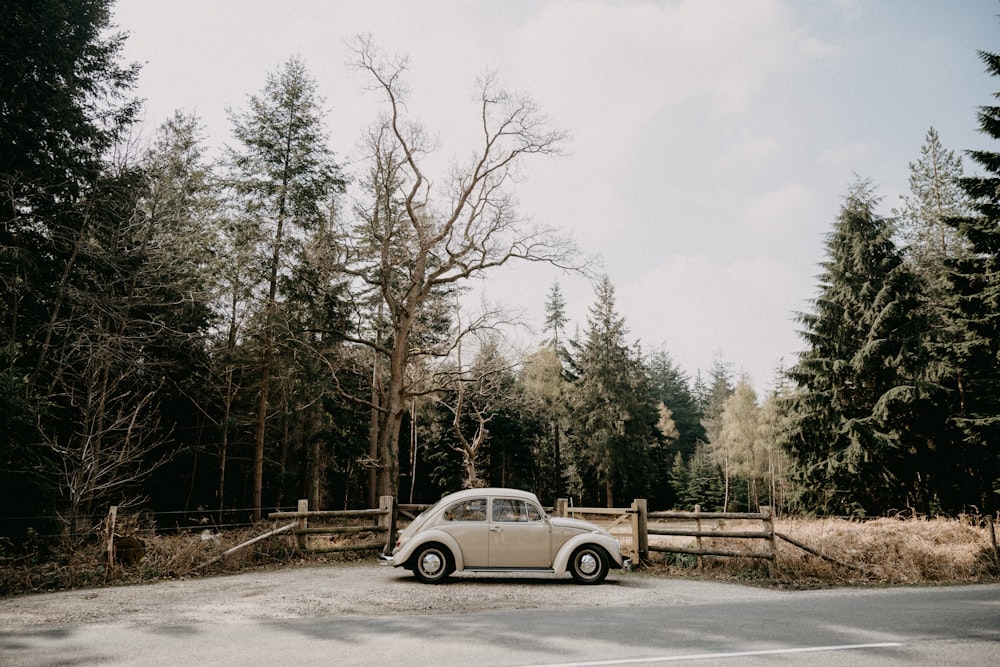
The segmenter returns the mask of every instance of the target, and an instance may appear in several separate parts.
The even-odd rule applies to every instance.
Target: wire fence
[[[213,531],[234,530],[253,527],[256,523],[251,519],[254,507],[216,509],[200,508],[193,510],[173,510],[155,511],[148,509],[122,510],[120,517],[128,517],[132,524],[131,528],[134,533],[141,535],[170,534],[184,532],[209,530]],[[31,535],[33,539],[49,540],[64,537],[66,533],[60,528],[66,523],[58,515],[0,516],[0,538]],[[295,503],[288,505],[261,507],[261,515],[266,517],[269,513],[295,511]],[[94,515],[92,530],[98,530],[107,512]]]

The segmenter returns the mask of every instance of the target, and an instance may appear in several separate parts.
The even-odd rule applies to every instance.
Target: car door
[[[489,567],[512,568],[551,568],[551,528],[540,508],[530,501],[516,498],[494,497],[492,501],[489,530]]]
[[[444,509],[439,527],[455,539],[460,548],[465,567],[472,568],[489,566],[488,545],[488,499],[484,497],[476,497],[459,501]]]

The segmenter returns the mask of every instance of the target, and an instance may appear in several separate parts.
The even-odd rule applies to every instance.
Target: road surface
[[[233,665],[237,664],[390,666],[585,665],[986,665],[1000,663],[1000,585],[913,588],[788,591],[615,572],[602,587],[580,586],[565,578],[461,575],[438,587],[418,584],[404,571],[374,566],[327,566],[290,569],[144,585],[26,596],[0,600],[0,665]]]

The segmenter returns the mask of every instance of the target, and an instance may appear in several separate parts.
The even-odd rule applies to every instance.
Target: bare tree
[[[423,169],[431,147],[424,130],[406,118],[406,59],[385,59],[368,38],[359,38],[353,45],[356,66],[373,79],[375,89],[384,93],[387,114],[369,136],[371,201],[347,251],[346,266],[350,275],[373,290],[385,321],[358,330],[351,340],[370,347],[383,361],[384,389],[372,406],[378,416],[373,437],[377,494],[395,496],[398,490],[400,426],[410,397],[426,389],[412,385],[408,374],[414,362],[429,353],[426,335],[436,323],[431,305],[460,288],[464,282],[514,260],[545,262],[567,268],[580,268],[574,243],[549,228],[534,226],[518,215],[511,190],[518,165],[525,156],[556,154],[565,134],[549,128],[548,120],[531,100],[502,89],[493,74],[481,77],[477,83],[481,142],[470,161],[454,166],[442,188],[436,188]],[[441,336],[453,341],[459,336]]]

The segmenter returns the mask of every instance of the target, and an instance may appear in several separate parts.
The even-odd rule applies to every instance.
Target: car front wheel
[[[413,566],[413,572],[417,579],[424,583],[439,583],[448,577],[454,568],[450,553],[447,548],[437,544],[429,544],[419,548],[414,557]]]
[[[592,585],[601,583],[606,577],[609,571],[608,556],[602,548],[591,545],[585,545],[576,550],[573,554],[570,561],[570,571],[574,579],[579,583]]]

